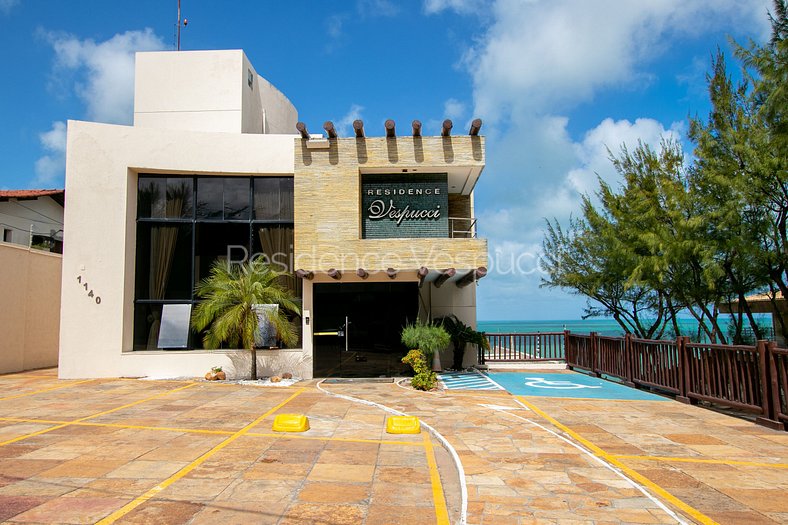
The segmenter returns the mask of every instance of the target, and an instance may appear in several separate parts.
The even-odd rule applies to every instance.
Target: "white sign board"
[[[189,332],[191,309],[192,304],[165,304],[162,308],[162,313],[158,341],[158,348],[187,348]]]

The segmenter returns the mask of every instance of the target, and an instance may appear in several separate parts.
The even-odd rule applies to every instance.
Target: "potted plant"
[[[461,370],[465,350],[468,343],[477,345],[486,350],[489,350],[489,342],[484,333],[473,329],[468,325],[459,320],[455,315],[451,315],[440,318],[436,320],[448,333],[454,347],[453,356],[453,369],[457,370]]]
[[[409,324],[404,327],[402,332],[401,339],[409,350],[418,349],[424,354],[427,362],[432,362],[432,371],[441,371],[440,356],[440,351],[448,346],[450,339],[449,335],[445,329],[439,325],[418,321],[414,324]]]

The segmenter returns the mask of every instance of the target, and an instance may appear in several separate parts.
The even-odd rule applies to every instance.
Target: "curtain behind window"
[[[149,298],[160,300],[164,298],[172,266],[173,258],[178,235],[178,226],[154,226],[151,230],[151,237],[149,290]],[[186,187],[184,185],[167,188],[166,217],[180,217],[184,202]],[[154,310],[152,315],[153,319],[148,337],[147,349],[154,349],[158,348],[158,339],[161,322],[161,312]]]

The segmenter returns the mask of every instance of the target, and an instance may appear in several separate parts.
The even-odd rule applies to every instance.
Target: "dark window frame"
[[[191,252],[190,261],[191,273],[190,278],[191,290],[189,299],[154,299],[137,297],[137,261],[135,257],[134,276],[135,282],[134,303],[136,312],[136,305],[192,304],[194,307],[198,302],[194,296],[194,286],[196,282],[197,229],[199,224],[237,224],[248,225],[249,232],[246,247],[250,254],[253,248],[256,226],[281,226],[294,228],[294,217],[283,219],[255,219],[255,179],[280,179],[279,209],[282,210],[281,194],[282,179],[294,180],[292,176],[273,175],[269,176],[246,176],[158,174],[140,173],[137,180],[137,206],[135,228],[135,243],[139,241],[139,224],[160,225],[191,225]],[[248,219],[224,219],[224,196],[222,200],[222,218],[199,217],[197,196],[200,180],[221,180],[223,183],[225,179],[238,180],[246,180],[249,186]],[[152,179],[165,179],[165,188],[169,183],[168,179],[191,179],[191,215],[178,217],[159,217],[141,216],[140,188],[145,181]],[[198,335],[190,330],[188,348],[169,351],[188,351],[200,349],[201,343],[197,347]],[[135,313],[133,329],[135,334],[132,349],[136,351],[155,350],[161,349],[138,348],[136,336],[137,330],[137,318]],[[295,205],[294,201],[289,204],[289,211],[293,212]]]

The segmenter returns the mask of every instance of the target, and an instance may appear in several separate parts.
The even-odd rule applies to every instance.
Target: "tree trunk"
[[[257,371],[256,350],[253,344],[250,349],[251,357],[251,380],[257,380]]]

